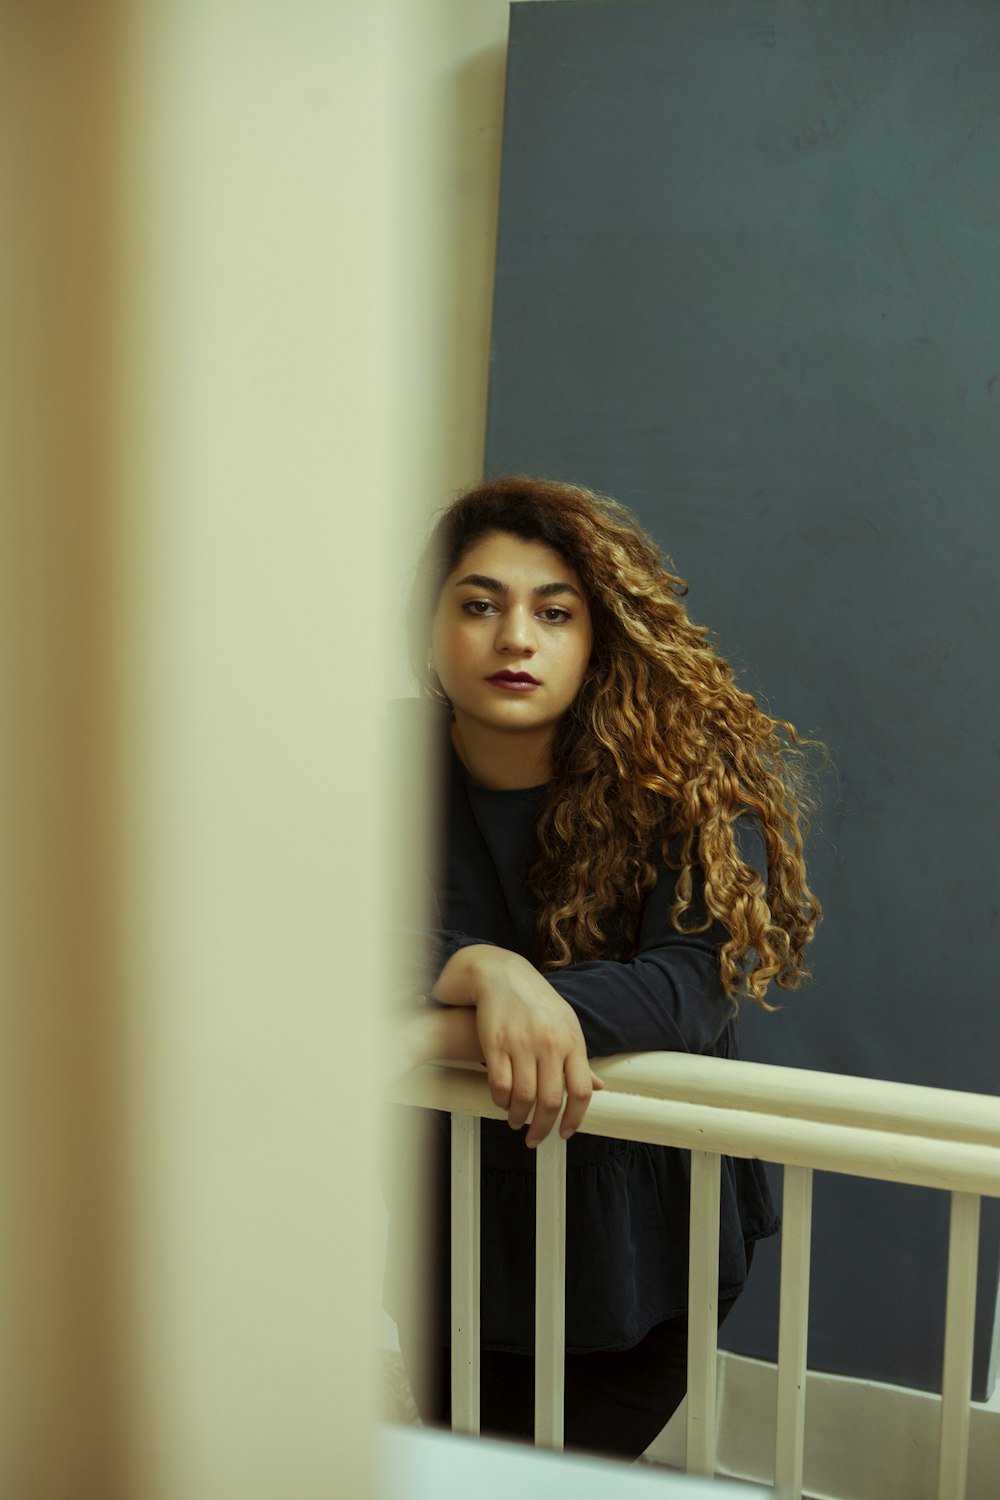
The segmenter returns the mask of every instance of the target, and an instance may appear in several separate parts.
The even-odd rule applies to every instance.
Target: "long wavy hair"
[[[653,855],[659,847],[667,864],[678,872],[671,921],[678,933],[701,933],[719,921],[728,935],[720,953],[721,979],[729,998],[751,997],[765,1009],[769,983],[791,991],[809,976],[804,954],[822,912],[806,881],[803,846],[811,809],[806,751],[813,742],[800,740],[790,723],[772,718],[737,684],[706,628],[692,623],[682,602],[688,587],[635,518],[614,500],[572,484],[515,476],[484,483],[463,493],[439,516],[418,566],[411,598],[412,663],[424,697],[448,707],[425,659],[431,621],[444,583],[473,542],[499,531],[550,546],[575,568],[586,588],[593,630],[592,658],[577,697],[555,729],[552,782],[537,827],[539,854],[528,880],[539,905],[535,959],[542,971],[608,955],[613,928],[619,957],[634,957],[642,905],[657,878]],[[745,817],[755,817],[764,835],[768,884],[740,857],[734,825]]]

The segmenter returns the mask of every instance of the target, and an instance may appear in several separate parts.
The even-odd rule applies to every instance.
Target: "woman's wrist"
[[[457,951],[446,963],[431,992],[431,998],[446,1006],[457,1007],[475,1007],[490,976],[494,976],[513,962],[518,965],[527,962],[515,954],[495,944],[468,944]]]

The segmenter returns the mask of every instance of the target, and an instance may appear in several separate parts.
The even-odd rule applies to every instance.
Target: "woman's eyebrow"
[[[501,581],[485,575],[470,574],[457,581],[455,586],[472,585],[503,595],[509,594],[509,586]],[[533,591],[533,595],[539,598],[567,594],[571,595],[582,601],[582,597],[576,588],[567,582],[550,582],[536,587]]]

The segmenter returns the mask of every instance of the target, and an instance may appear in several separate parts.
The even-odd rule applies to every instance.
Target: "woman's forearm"
[[[477,1033],[476,1009],[469,1007],[454,1008],[432,1007],[408,1011],[388,1019],[385,1039],[386,1049],[384,1063],[386,1080],[395,1080],[427,1062],[442,1060],[483,1062],[483,1056]]]
[[[444,1008],[435,1013],[436,1026],[431,1042],[435,1050],[427,1060],[439,1059],[443,1060],[483,1062],[483,1055],[478,1036],[476,1010],[470,1006]]]
[[[424,1063],[441,1060],[483,1062],[483,1056],[478,1037],[476,1009],[472,1007],[435,1007],[410,1012],[396,1019],[392,1032],[394,1045],[393,1074],[399,1076]]]

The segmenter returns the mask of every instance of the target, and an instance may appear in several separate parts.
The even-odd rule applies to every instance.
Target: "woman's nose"
[[[499,622],[495,640],[496,648],[510,653],[525,654],[533,653],[536,644],[533,618],[528,610],[517,608],[511,608],[504,613]]]

